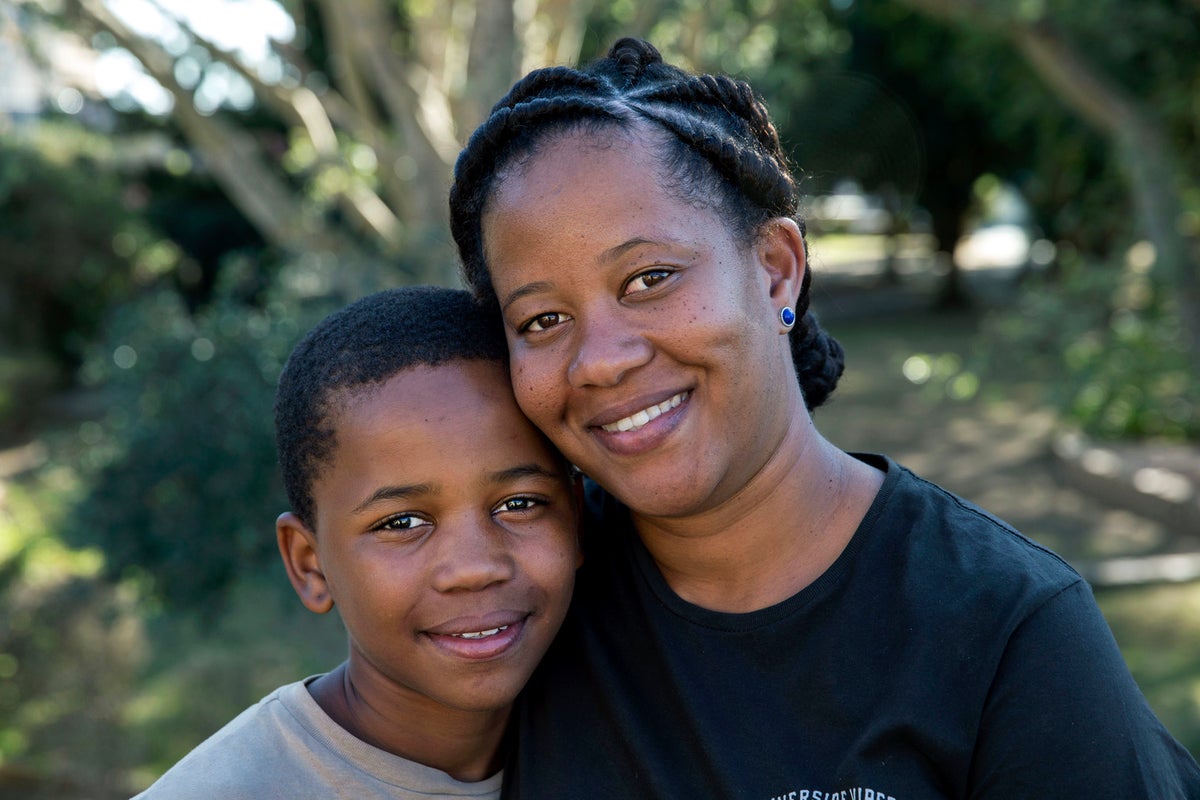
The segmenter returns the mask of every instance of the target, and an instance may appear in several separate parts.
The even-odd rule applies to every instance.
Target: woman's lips
[[[684,390],[659,403],[654,404],[607,424],[601,425],[601,429],[610,433],[625,432],[642,428],[651,421],[682,404],[690,392]]]
[[[655,403],[616,419],[591,426],[590,431],[607,450],[617,455],[628,456],[640,455],[658,448],[683,419],[692,398],[692,390],[685,390],[672,395],[659,403]]]

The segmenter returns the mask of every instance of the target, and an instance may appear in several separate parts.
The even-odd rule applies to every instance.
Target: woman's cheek
[[[511,376],[515,398],[523,413],[539,426],[546,418],[555,401],[556,389],[547,371],[532,368],[528,360],[513,360],[511,367]]]

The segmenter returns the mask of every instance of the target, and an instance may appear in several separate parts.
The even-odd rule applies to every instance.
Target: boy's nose
[[[577,321],[577,343],[568,371],[568,381],[572,387],[579,388],[590,386],[614,386],[620,383],[628,372],[648,362],[652,356],[653,348],[649,341],[637,331],[633,329],[615,313],[598,313]]]
[[[505,534],[489,522],[473,521],[457,523],[453,532],[443,531],[452,535],[444,536],[433,573],[433,587],[438,591],[473,591],[512,579],[515,573],[515,563],[510,550],[505,544]]]

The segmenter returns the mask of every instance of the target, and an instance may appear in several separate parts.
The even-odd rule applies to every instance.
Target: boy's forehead
[[[476,443],[481,450],[497,442],[507,442],[513,447],[540,451],[553,449],[520,410],[513,395],[506,364],[500,361],[456,359],[433,365],[421,364],[399,370],[381,382],[350,388],[344,391],[333,424],[340,444],[369,440],[385,431],[398,438],[403,436],[413,441],[425,440],[430,448],[456,440],[461,448]],[[419,457],[423,453],[413,452],[412,457]]]
[[[448,409],[455,407],[457,401],[468,401],[477,397],[502,401],[513,397],[507,366],[500,362],[480,359],[453,359],[432,364],[416,364],[399,369],[381,380],[345,388],[340,391],[339,406],[351,408],[379,401],[382,395],[386,394],[388,403],[397,408],[425,408],[431,400],[445,403]]]
[[[483,392],[490,396],[493,391],[503,395],[512,392],[508,369],[502,362],[482,359],[451,359],[434,363],[416,363],[399,369],[381,378],[347,386],[336,386],[330,392],[330,407],[338,410],[372,402],[386,389],[398,392],[391,402],[402,402],[404,393],[409,393],[413,405],[419,404],[439,386],[460,384],[461,391]]]

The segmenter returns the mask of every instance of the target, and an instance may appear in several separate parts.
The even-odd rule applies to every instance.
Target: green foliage
[[[229,588],[220,619],[210,619],[199,610],[172,610],[148,618],[145,634],[153,652],[141,677],[138,697],[126,706],[125,722],[130,727],[129,736],[139,742],[142,767],[135,783],[146,785],[246,707],[277,687],[331,669],[346,657],[346,633],[336,612],[320,617],[306,610],[292,592],[277,556],[272,563],[257,569],[245,569]]]
[[[290,348],[319,312],[298,301],[271,300],[263,310],[228,299],[236,291],[224,290],[215,302],[192,317],[175,291],[159,290],[120,310],[111,324],[108,338],[85,368],[86,379],[103,387],[109,411],[103,421],[85,426],[82,435],[90,445],[81,463],[89,490],[73,517],[86,523],[65,532],[73,542],[102,547],[109,576],[133,577],[170,605],[193,606],[212,604],[239,573],[275,558],[273,519],[287,507],[275,464],[272,407],[275,382]]]
[[[99,325],[107,307],[127,295],[135,279],[128,257],[138,250],[144,238],[122,201],[120,181],[111,165],[111,148],[105,138],[68,128],[45,126],[33,130],[29,139],[0,138],[0,249],[5,264],[0,274],[0,338],[15,352],[48,354],[65,367],[77,362]]]
[[[290,594],[279,563],[242,569],[228,592],[217,620],[205,609],[164,609],[140,592],[135,582],[113,583],[100,578],[104,557],[96,548],[68,548],[62,538],[73,529],[79,495],[84,489],[73,466],[80,445],[63,431],[50,437],[46,464],[0,483],[0,653],[0,797],[37,800],[122,800],[144,787],[207,736],[275,687],[330,668],[345,657],[345,634],[336,613],[317,619]]]
[[[0,438],[0,446],[16,441],[23,441],[29,436],[29,432],[37,423],[42,399],[50,395],[63,382],[62,365],[46,354],[13,353],[7,354],[0,348]]]
[[[1049,396],[1067,419],[1100,438],[1159,438],[1173,440],[1200,440],[1200,376],[1194,373],[1176,298],[1160,286],[1150,268],[1153,257],[1144,242],[1133,247],[1120,265],[1090,263],[1071,251],[1060,255],[1061,274],[1055,277],[1032,277],[1014,308],[1000,312],[989,323],[993,360],[1010,360],[1045,368]]]
[[[6,610],[0,617],[0,767],[18,764],[21,770],[0,769],[0,796],[45,797],[77,797],[74,789],[86,784],[96,797],[116,796],[123,785],[116,770],[132,756],[127,739],[111,735],[119,724],[123,704],[134,692],[136,667],[145,650],[131,592],[94,580],[102,558],[96,551],[67,549],[52,532],[66,525],[67,510],[80,489],[71,470],[53,464],[39,471],[38,478],[4,483],[0,506],[0,606]],[[26,776],[19,790],[12,786],[13,773]],[[41,776],[56,776],[50,785]]]

